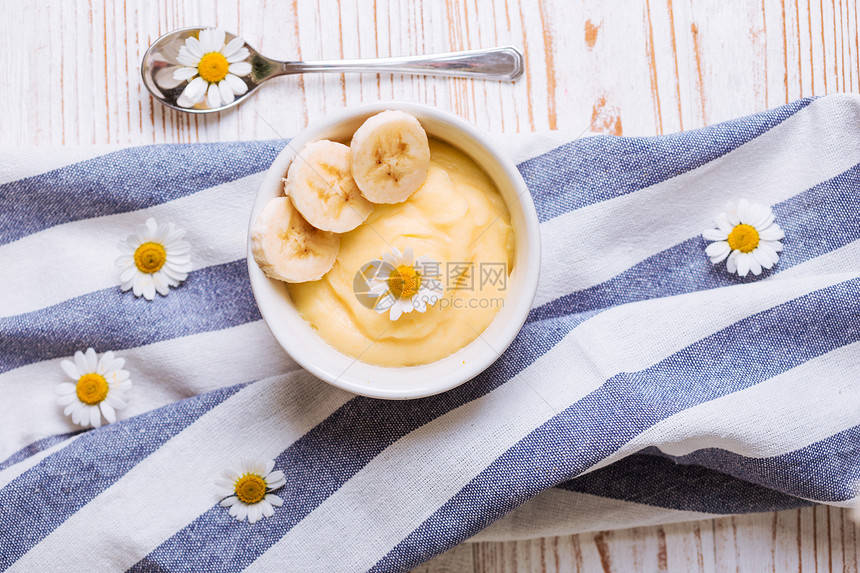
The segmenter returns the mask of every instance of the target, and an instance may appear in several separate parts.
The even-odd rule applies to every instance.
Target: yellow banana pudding
[[[348,145],[324,139],[305,145],[291,162],[284,180],[284,196],[269,200],[258,217],[251,232],[251,247],[256,262],[267,276],[284,282],[295,309],[328,344],[345,354],[372,365],[395,367],[429,364],[452,354],[479,338],[502,307],[514,258],[515,243],[507,206],[489,176],[467,155],[447,143],[429,139],[417,118],[401,111],[385,111],[368,118],[354,134]]]
[[[324,340],[341,352],[368,363],[385,366],[409,366],[429,363],[454,353],[476,339],[491,322],[504,303],[505,289],[514,256],[514,239],[508,209],[491,180],[471,158],[448,144],[430,140],[430,163],[425,182],[403,203],[377,205],[365,223],[341,236],[340,249],[333,266],[320,280],[286,285],[296,308]],[[415,258],[426,257],[432,262],[416,266],[417,272],[442,283],[443,294],[435,304],[427,304],[424,312],[405,312],[396,320],[391,320],[390,310],[370,308],[367,301],[373,298],[356,296],[357,275],[370,261],[381,259],[395,248],[402,253],[410,248]],[[388,280],[391,294],[408,294],[409,274],[401,273]]]

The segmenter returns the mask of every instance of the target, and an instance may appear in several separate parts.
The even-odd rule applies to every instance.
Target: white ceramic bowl
[[[540,243],[539,224],[532,198],[521,176],[512,161],[502,153],[492,139],[456,116],[425,105],[390,102],[380,102],[346,109],[310,126],[293,139],[269,168],[253,205],[249,230],[266,203],[283,192],[282,180],[297,151],[308,143],[322,139],[349,141],[356,130],[368,117],[387,109],[400,109],[417,117],[429,136],[450,143],[473,158],[494,181],[509,209],[516,242],[515,262],[507,285],[504,306],[480,337],[461,350],[445,358],[426,365],[395,368],[370,365],[338,351],[323,340],[299,314],[292,304],[284,283],[266,277],[253,259],[249,239],[248,254],[250,282],[261,313],[275,338],[294,360],[314,375],[335,386],[365,396],[388,399],[408,399],[433,395],[458,386],[486,369],[510,344],[524,323],[536,292],[540,265]]]

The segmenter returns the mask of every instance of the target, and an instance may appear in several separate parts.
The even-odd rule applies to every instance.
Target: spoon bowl
[[[318,61],[312,62],[275,60],[262,55],[247,43],[242,42],[249,55],[243,60],[250,64],[251,72],[238,78],[248,88],[228,103],[210,107],[205,98],[196,104],[181,96],[192,79],[174,79],[174,71],[184,67],[178,60],[179,52],[189,38],[197,38],[202,30],[212,29],[208,27],[190,27],[169,32],[156,40],[145,53],[141,65],[143,83],[155,99],[167,107],[189,113],[213,113],[235,106],[249,96],[268,80],[283,75],[314,72],[354,72],[432,75],[508,81],[514,81],[523,74],[524,58],[519,49],[513,46],[409,57]],[[225,43],[239,37],[225,31]]]

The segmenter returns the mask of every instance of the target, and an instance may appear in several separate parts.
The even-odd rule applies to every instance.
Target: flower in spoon
[[[218,28],[200,30],[197,38],[193,35],[187,37],[175,57],[176,65],[169,68],[173,73],[167,78],[174,80],[169,87],[173,87],[179,83],[188,82],[176,102],[181,107],[190,108],[204,102],[210,108],[215,108],[232,103],[237,95],[243,95],[249,88],[241,78],[250,74],[252,67],[248,61],[250,54],[243,39],[236,37],[226,43],[226,32]]]

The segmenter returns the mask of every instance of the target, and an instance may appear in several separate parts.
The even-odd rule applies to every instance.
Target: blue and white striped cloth
[[[543,233],[543,270],[534,310],[509,351],[483,375],[448,393],[415,401],[389,402],[348,395],[299,370],[271,338],[251,295],[244,256],[247,219],[258,183],[284,142],[149,146],[109,150],[4,150],[0,162],[0,571],[402,571],[468,539],[513,539],[788,508],[818,503],[850,505],[860,476],[860,97],[832,96],[798,103],[698,131],[653,138],[591,137],[572,141],[559,134],[525,135],[503,139],[534,195]],[[149,217],[184,226],[194,249],[194,270],[185,284],[150,303],[118,290],[115,242]],[[771,206],[787,236],[779,264],[759,277],[739,278],[709,263],[700,234],[727,201],[745,197]],[[53,387],[63,379],[59,361],[89,346],[124,356],[135,385],[118,423],[78,432],[54,401]],[[283,508],[255,525],[235,521],[218,504],[213,481],[222,468],[245,456],[274,459],[286,476]]]

